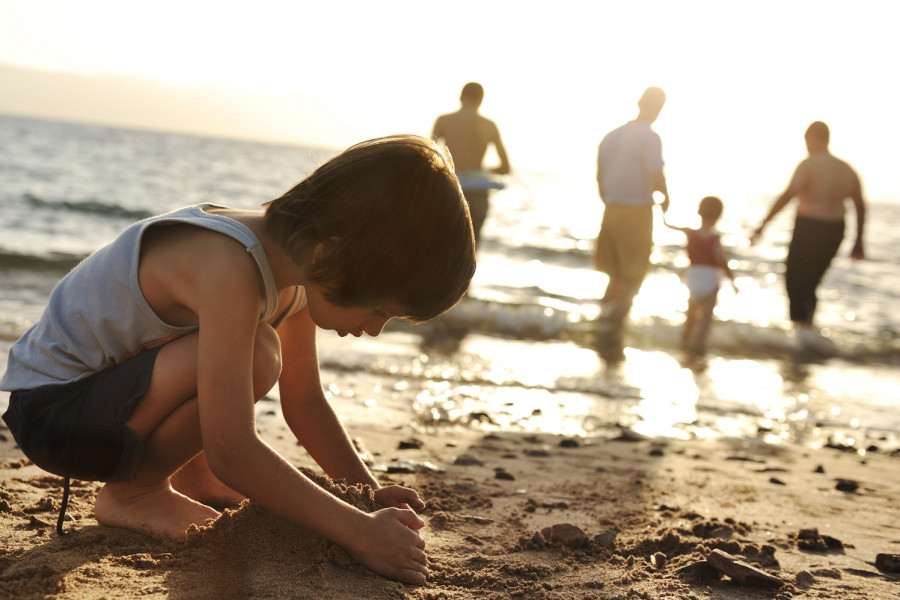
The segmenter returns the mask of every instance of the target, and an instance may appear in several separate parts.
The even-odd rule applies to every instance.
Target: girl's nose
[[[380,319],[374,320],[368,324],[368,325],[365,329],[365,333],[372,337],[378,336],[383,330],[386,324],[392,317],[387,317]]]

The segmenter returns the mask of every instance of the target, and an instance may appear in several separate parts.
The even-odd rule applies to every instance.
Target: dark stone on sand
[[[398,461],[398,462],[390,464],[385,467],[387,473],[394,474],[411,474],[416,472],[416,470],[412,464],[406,461]]]
[[[649,451],[649,456],[659,457],[664,455],[664,451],[660,448],[654,448]]]
[[[856,492],[859,486],[858,482],[848,479],[837,479],[836,482],[835,488],[840,491],[849,492]]]
[[[560,447],[571,448],[576,448],[580,446],[580,441],[576,438],[564,438],[559,443]]]
[[[676,572],[680,578],[698,583],[705,582],[715,581],[719,580],[721,576],[720,572],[715,569],[706,561],[702,561],[693,563],[678,568]]]
[[[880,571],[890,573],[900,573],[900,554],[895,554],[881,553],[876,556],[875,565]]]
[[[818,465],[814,470],[813,472],[816,473],[824,474],[825,472],[825,470],[823,466],[822,465]]]
[[[825,535],[820,535],[818,529],[814,528],[800,530],[797,535],[797,545],[799,549],[810,551],[825,552],[830,550],[839,551],[843,551],[844,545],[841,541],[831,536]]]
[[[593,542],[599,546],[611,549],[615,547],[615,541],[618,534],[617,530],[606,530],[593,537]]]
[[[783,481],[777,478],[773,477],[769,478],[769,482],[775,485],[785,485],[787,484]]]
[[[797,545],[800,549],[809,551],[826,552],[828,548],[827,546],[821,538],[815,538],[813,539],[799,539]]]
[[[842,579],[840,570],[833,568],[821,568],[813,571],[812,575],[819,577],[824,577],[832,579]]]
[[[415,438],[411,438],[406,440],[401,440],[398,445],[398,449],[402,450],[407,449],[421,449],[425,443],[423,441]]]
[[[484,462],[470,455],[465,454],[457,457],[454,462],[454,465],[459,466],[484,466]]]
[[[541,448],[537,449],[527,449],[522,452],[527,456],[532,457],[550,457],[551,455],[548,449]]]
[[[587,535],[581,528],[569,523],[561,523],[541,529],[541,534],[547,542],[556,543],[573,548],[581,547],[586,545],[590,542]]]
[[[511,481],[515,481],[515,477],[510,473],[499,467],[495,472],[495,479]]]
[[[797,586],[804,589],[811,587],[815,582],[815,578],[810,572],[806,571],[800,571],[796,576],[795,581]]]
[[[734,581],[742,585],[771,588],[779,588],[785,584],[781,579],[740,560],[724,551],[715,548],[707,557],[708,563],[719,572],[730,577]]]

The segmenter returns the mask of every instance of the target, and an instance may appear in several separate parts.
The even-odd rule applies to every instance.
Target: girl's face
[[[396,316],[402,314],[398,307],[389,305],[384,307],[356,307],[350,308],[336,305],[328,301],[324,295],[325,289],[319,285],[312,284],[306,287],[308,310],[313,321],[319,328],[333,330],[343,337],[349,334],[358,337],[365,334],[373,337],[379,335],[388,321]]]

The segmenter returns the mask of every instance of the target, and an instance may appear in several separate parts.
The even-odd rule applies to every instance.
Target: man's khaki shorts
[[[594,265],[596,269],[609,275],[611,279],[620,279],[631,282],[641,283],[648,270],[652,247],[653,205],[630,205],[606,204],[600,231],[595,244]]]

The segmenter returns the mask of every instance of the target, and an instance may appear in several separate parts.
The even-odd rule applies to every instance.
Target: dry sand
[[[830,448],[777,447],[745,440],[673,441],[562,438],[558,436],[510,433],[488,434],[470,429],[409,430],[372,427],[350,433],[362,437],[376,464],[392,467],[380,477],[417,488],[429,506],[423,511],[430,575],[425,586],[405,586],[373,574],[331,543],[267,514],[250,503],[226,512],[210,526],[192,533],[187,542],[158,543],[133,532],[98,526],[90,509],[99,484],[73,481],[67,536],[59,538],[53,530],[62,493],[60,478],[43,473],[21,456],[6,429],[0,432],[0,598],[124,598],[225,599],[229,598],[400,599],[759,599],[769,598],[892,599],[900,598],[900,576],[875,557],[900,553],[900,456],[876,452],[863,456]],[[718,573],[708,560],[717,549],[778,580],[773,585]],[[316,466],[274,425],[263,435],[301,468]],[[319,476],[319,483],[365,510],[374,509],[368,489],[346,487]]]

